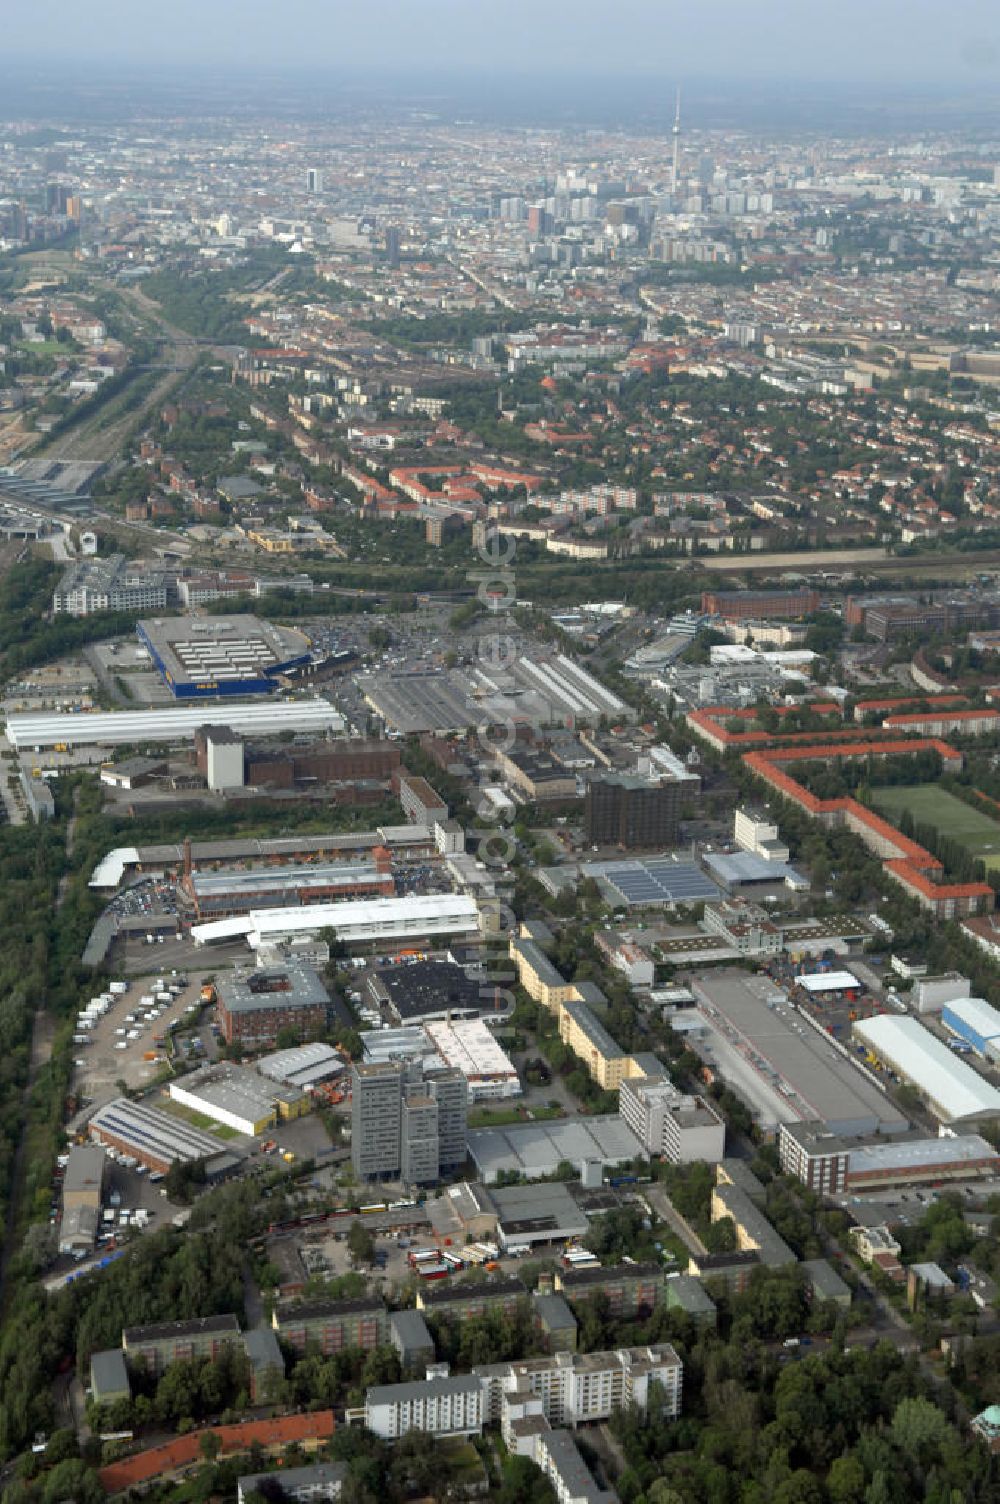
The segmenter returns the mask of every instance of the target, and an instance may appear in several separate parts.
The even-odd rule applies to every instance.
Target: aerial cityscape
[[[539,7],[375,0],[364,14],[310,0],[78,10],[50,1],[12,17],[0,78],[0,1464],[3,1504],[495,1501],[525,1504],[989,1504],[1000,1495],[1000,39],[981,0],[817,11],[780,0],[686,17],[637,0]]]

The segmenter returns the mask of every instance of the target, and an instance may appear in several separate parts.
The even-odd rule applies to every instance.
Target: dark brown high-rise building
[[[585,803],[586,842],[597,845],[616,845],[628,849],[670,846],[676,841],[681,802],[681,785],[675,782],[654,780],[637,775],[609,775],[593,779],[588,785]]]

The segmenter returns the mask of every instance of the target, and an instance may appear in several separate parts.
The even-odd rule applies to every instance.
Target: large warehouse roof
[[[417,825],[381,826],[374,831],[268,838],[244,838],[191,842],[191,854],[194,862],[263,861],[270,857],[297,858],[309,853],[362,852],[378,845],[406,850],[427,845],[431,837],[426,827]],[[122,847],[111,850],[95,868],[90,881],[90,887],[113,887],[119,884],[128,867],[140,865],[147,868],[180,864],[185,858],[184,843],[163,843],[136,847]]]
[[[578,1118],[474,1130],[468,1133],[468,1148],[483,1182],[493,1183],[501,1171],[515,1171],[530,1179],[553,1173],[563,1160],[579,1165],[582,1160],[599,1160],[606,1166],[620,1164],[643,1155],[642,1144],[620,1117]]]
[[[867,1043],[878,1057],[899,1074],[911,1082],[926,1096],[937,1116],[946,1122],[992,1115],[1000,1116],[1000,1093],[913,1017],[882,1015],[854,1023],[855,1034]]]
[[[329,1045],[319,1042],[313,1042],[269,1054],[257,1060],[256,1069],[262,1074],[275,1080],[285,1082],[305,1090],[343,1073],[346,1067],[344,1058]]]
[[[703,856],[704,866],[714,879],[730,890],[746,884],[765,883],[776,886],[781,883],[794,890],[808,889],[810,885],[806,878],[787,863],[769,860],[755,853],[744,851],[727,853],[709,853]]]
[[[91,1119],[92,1128],[113,1136],[121,1142],[128,1142],[138,1153],[149,1153],[168,1163],[173,1160],[187,1162],[219,1155],[227,1151],[224,1144],[181,1119],[146,1105],[123,1098],[118,1098],[98,1109]]]
[[[233,870],[221,872],[194,872],[191,878],[191,886],[199,899],[208,901],[217,898],[241,895],[250,900],[255,892],[268,894],[280,889],[287,889],[290,897],[299,889],[348,887],[375,884],[382,875],[371,862],[345,862],[331,864],[315,864],[281,867],[274,864],[255,870]]]
[[[448,1066],[459,1068],[468,1080],[501,1079],[517,1081],[516,1071],[511,1061],[483,1019],[457,1019],[453,1021],[428,1021],[424,1030]]]
[[[956,1020],[974,1033],[979,1039],[985,1041],[1000,1038],[1000,1012],[984,999],[977,997],[969,997],[949,1001],[942,1016],[942,1020],[948,1027],[951,1019]]]
[[[869,1133],[900,1130],[907,1121],[884,1091],[842,1054],[829,1036],[791,1006],[787,994],[768,979],[733,968],[699,975],[690,983],[698,1001],[698,1013],[710,1027],[706,1040],[693,1042],[699,1053],[706,1053],[718,1072],[752,1105],[764,1123],[821,1119],[836,1133]]]
[[[390,938],[403,934],[470,932],[478,928],[478,910],[474,900],[463,895],[419,895],[396,899],[368,900],[254,911],[248,914],[192,926],[192,938],[199,944],[212,943],[245,935],[254,949],[263,940],[289,934],[317,931],[330,927],[343,939]]]
[[[384,672],[359,676],[358,683],[367,701],[387,723],[405,734],[420,731],[460,731],[481,719],[483,696],[487,703],[501,696],[516,722],[536,724],[569,719],[595,725],[603,714],[614,720],[634,720],[636,712],[586,670],[562,653],[535,656],[517,655],[503,675],[490,674],[481,663],[471,674],[461,669],[428,673]]]
[[[218,690],[225,686],[246,684],[246,692],[252,692],[282,668],[308,659],[309,639],[298,630],[263,621],[253,616],[244,615],[228,617],[187,617],[144,620],[137,625],[138,638],[148,647],[154,663],[176,695],[186,687]]]
[[[1000,1157],[989,1143],[978,1134],[971,1133],[948,1137],[920,1138],[909,1141],[888,1140],[884,1143],[867,1143],[858,1147],[849,1147],[849,1174],[854,1177],[917,1168],[931,1164],[944,1170],[946,1166],[959,1167],[993,1158],[1000,1169]]]
[[[859,990],[861,985],[857,978],[850,971],[842,970],[804,974],[796,978],[796,983],[809,993],[818,994],[830,992]]]
[[[597,880],[615,905],[636,906],[650,906],[675,902],[695,902],[718,899],[719,890],[694,861],[671,855],[645,857],[583,863],[580,869],[583,876]]]
[[[233,704],[162,709],[109,712],[13,715],[7,718],[6,733],[11,745],[19,750],[35,747],[130,744],[192,740],[197,729],[208,722],[250,735],[266,736],[288,731],[343,731],[344,719],[328,701],[316,697],[308,700],[271,700],[263,704]]]

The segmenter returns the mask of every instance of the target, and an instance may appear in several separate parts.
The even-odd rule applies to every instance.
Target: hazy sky
[[[760,79],[881,80],[901,86],[936,79],[951,84],[963,78],[978,87],[1000,78],[1000,4],[995,0],[674,0],[85,0],[7,0],[3,5],[2,53],[8,63],[16,59],[190,63],[398,71],[440,75],[462,69],[525,73],[682,76]]]

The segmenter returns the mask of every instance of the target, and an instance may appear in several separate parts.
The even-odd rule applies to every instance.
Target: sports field
[[[895,786],[872,789],[872,798],[876,809],[888,819],[897,825],[904,810],[908,810],[915,825],[932,825],[943,835],[961,844],[971,855],[981,858],[987,868],[1000,868],[1000,823],[931,784],[914,786]]]

